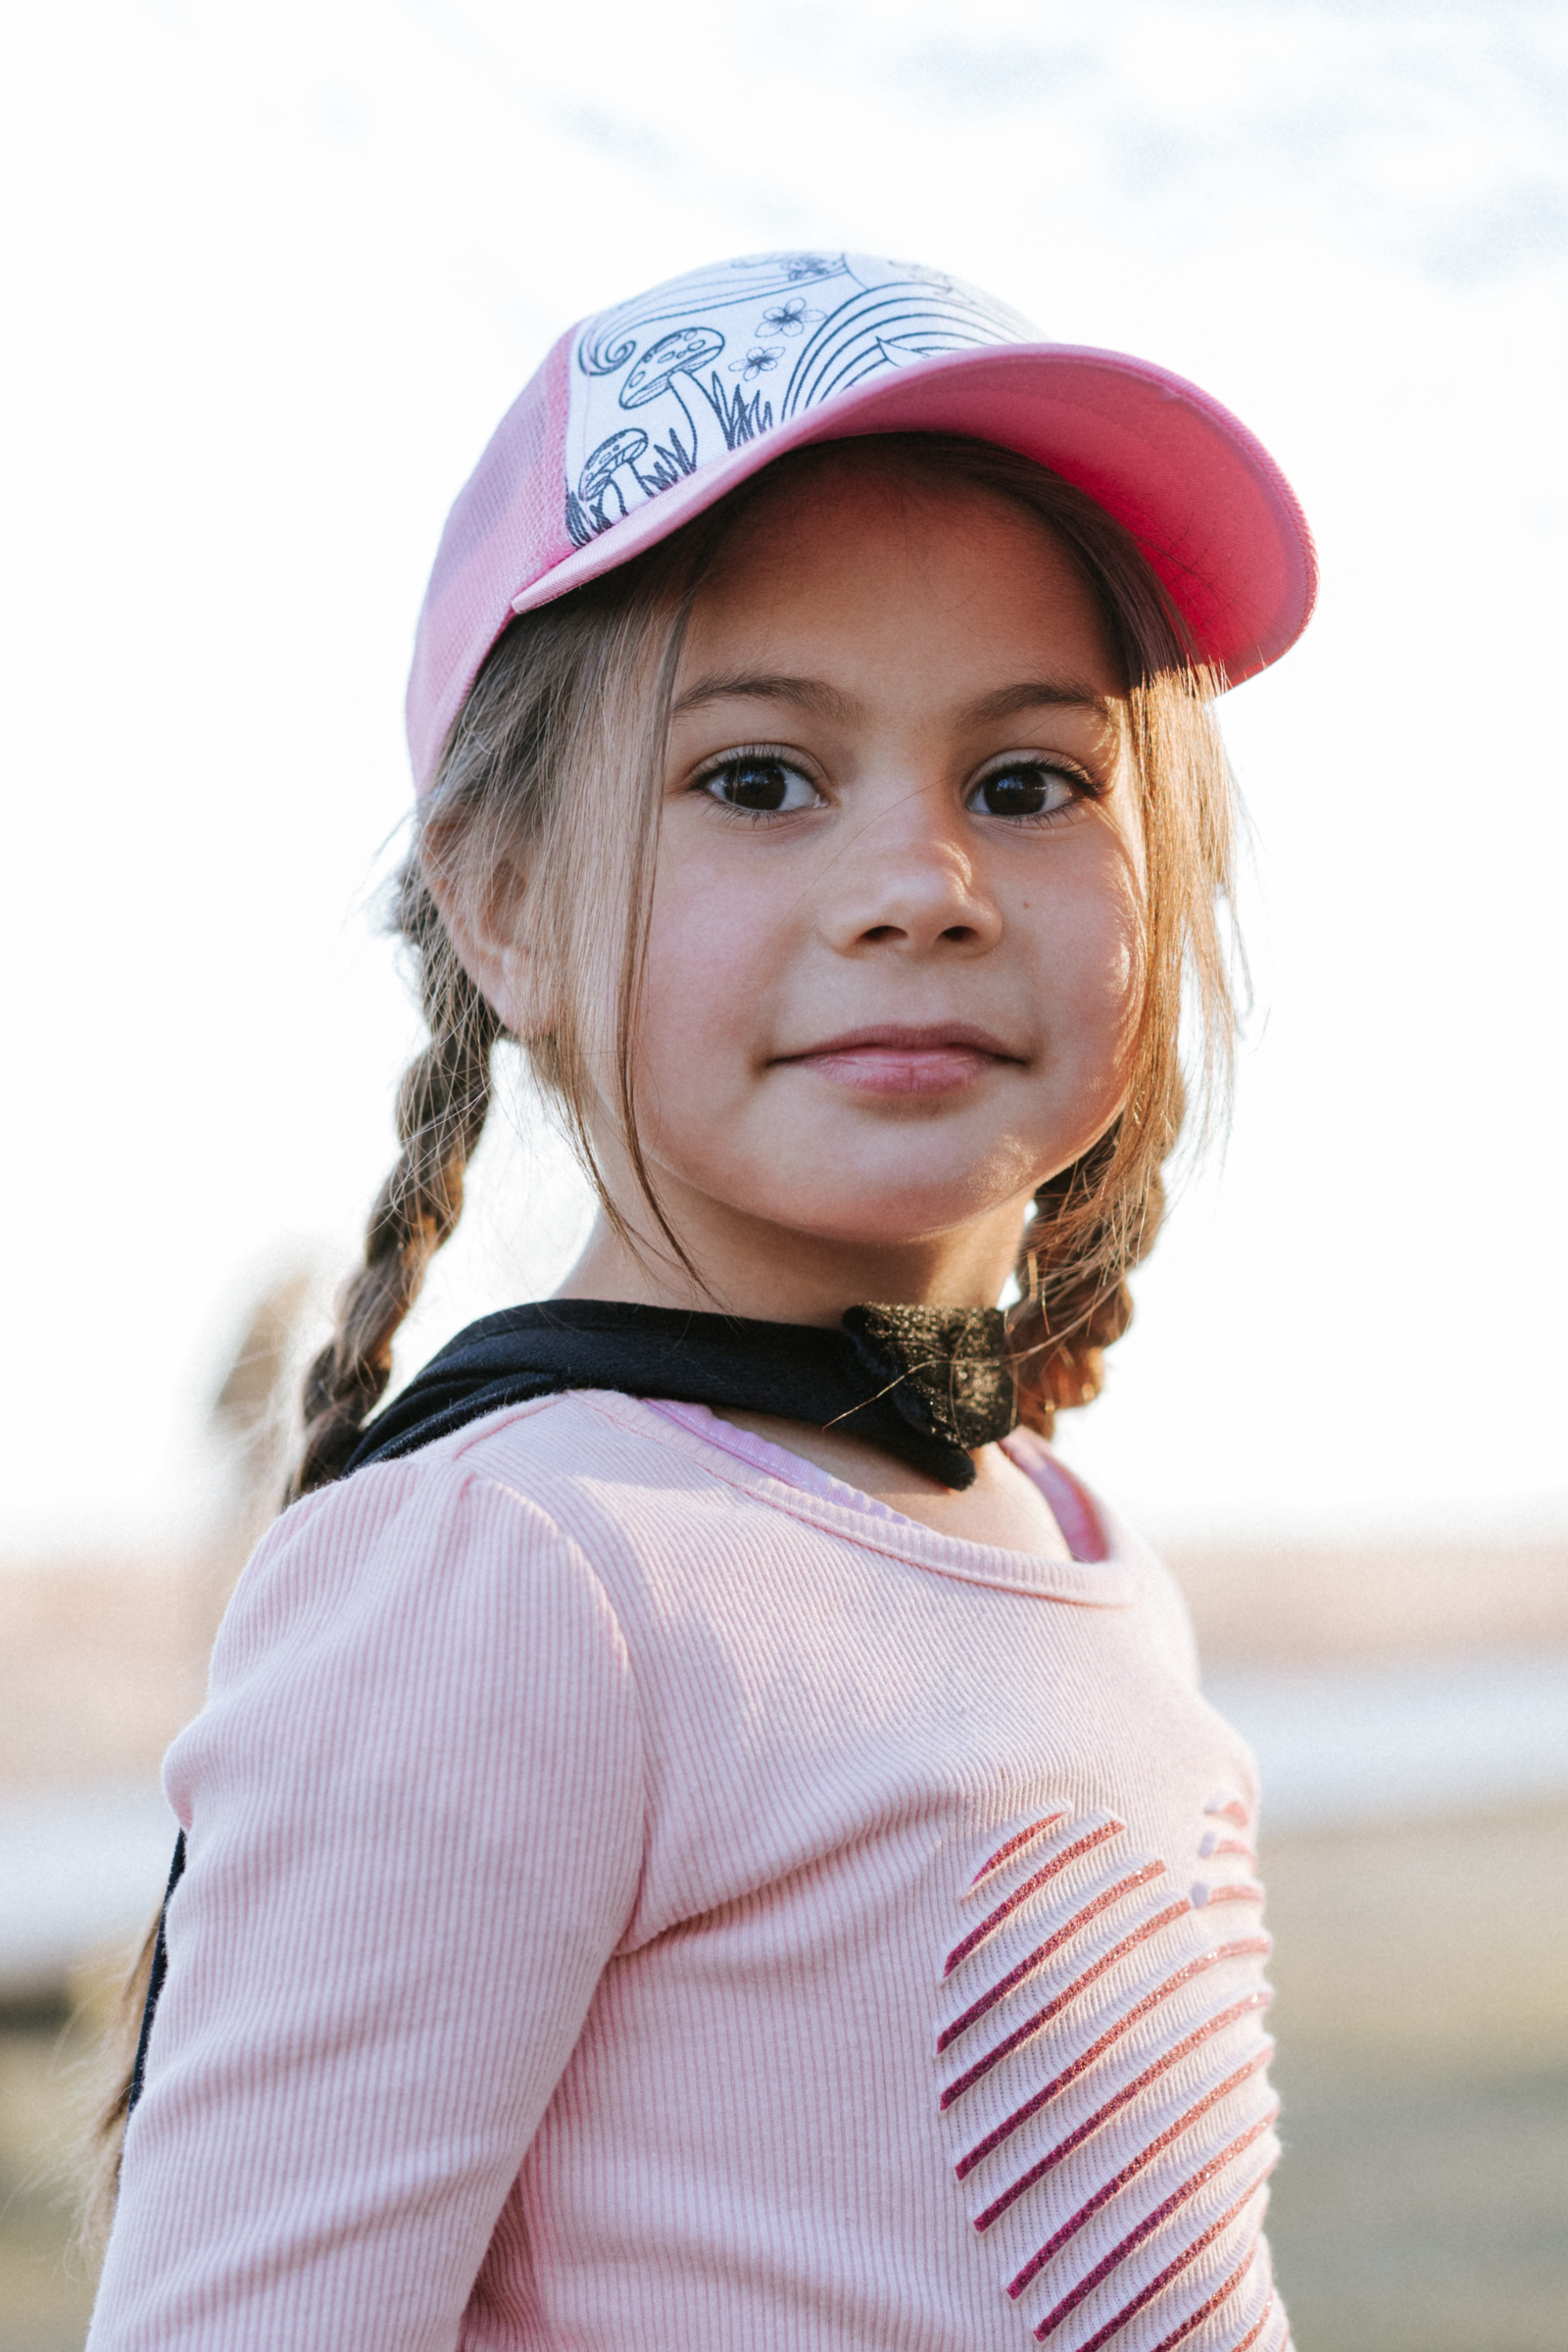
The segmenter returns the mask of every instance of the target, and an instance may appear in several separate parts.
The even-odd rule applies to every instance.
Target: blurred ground
[[[1293,1828],[1265,1840],[1286,2158],[1277,2177],[1270,2235],[1299,2352],[1564,2352],[1568,2331],[1568,1798],[1504,1807]],[[119,1567],[0,1576],[0,1798],[14,1805],[120,1777],[143,1784],[165,1740],[191,1703],[215,1601],[215,1572],[196,1563],[187,1572]],[[1280,1553],[1246,1576],[1239,1554],[1181,1561],[1209,1657],[1342,1677],[1347,1663],[1396,1662],[1415,1624],[1439,1629],[1438,1655],[1561,1645],[1568,1631],[1568,1562],[1546,1551],[1472,1561],[1408,1556]],[[0,2352],[79,2352],[90,2299],[90,2265],[72,2254],[74,2132],[95,2087],[91,2056],[112,1971],[90,1961],[0,1984]]]
[[[1285,2159],[1278,2173],[1269,2229],[1280,2283],[1291,2308],[1298,2352],[1561,2352],[1568,2341],[1568,1805],[1506,1817],[1300,1834],[1264,1843],[1270,1904]]]
[[[92,2264],[74,2250],[78,2144],[94,2044],[90,2020],[76,2017],[63,2002],[15,2004],[0,2014],[0,2345],[4,2352],[80,2352],[91,2303]]]
[[[22,1788],[77,1787],[150,1777],[172,1736],[201,1703],[206,1652],[218,1606],[204,1563],[130,1560],[72,1561],[0,1569],[0,1795]]]
[[[1163,1554],[1184,1588],[1205,1668],[1232,1663],[1417,1659],[1568,1643],[1568,1542],[1528,1544],[1402,1544],[1164,1545]]]

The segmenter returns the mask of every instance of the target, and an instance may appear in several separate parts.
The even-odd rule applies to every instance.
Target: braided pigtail
[[[1125,1184],[1112,1189],[1121,1141],[1119,1121],[1088,1153],[1039,1189],[1015,1271],[1021,1298],[1008,1316],[1008,1351],[1017,1385],[1019,1419],[1050,1439],[1057,1412],[1089,1404],[1104,1385],[1104,1351],[1127,1332],[1134,1311],[1128,1276],[1155,1244],[1165,1210],[1165,1182],[1159,1159],[1148,1166],[1135,1196]]]
[[[462,1209],[466,1166],[477,1146],[492,1097],[492,1050],[502,1030],[499,1018],[458,960],[417,862],[412,859],[400,878],[395,925],[416,956],[429,1042],[404,1072],[395,1106],[401,1152],[368,1214],[362,1266],[340,1293],[333,1335],[308,1367],[303,1392],[304,1441],[286,1494],[289,1501],[338,1478],[391,1376],[395,1334],[418,1296],[430,1260],[450,1235]]]

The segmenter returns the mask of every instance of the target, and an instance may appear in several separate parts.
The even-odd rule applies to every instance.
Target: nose
[[[1002,915],[944,799],[936,793],[911,792],[877,819],[864,824],[846,847],[827,885],[821,915],[830,945],[842,955],[877,951],[912,956],[951,953],[973,956],[994,947],[1001,935]]]

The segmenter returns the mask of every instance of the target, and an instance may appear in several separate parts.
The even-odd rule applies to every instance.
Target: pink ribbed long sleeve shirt
[[[1280,2351],[1288,2336],[1258,2230],[1273,2155],[1250,1756],[1198,1693],[1190,1631],[1169,1576],[1027,1437],[1008,1447],[1047,1490],[1078,1557],[1064,1563],[979,1546],[915,1525],[695,1411],[593,1392],[513,1408],[297,1504],[270,1534],[243,1577],[215,1650],[209,1705],[170,1752],[166,1779],[190,1853],[167,1919],[170,1963],[88,2352],[799,2352]]]

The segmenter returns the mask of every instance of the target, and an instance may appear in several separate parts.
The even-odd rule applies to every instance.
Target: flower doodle
[[[750,382],[762,373],[770,372],[777,368],[781,354],[781,346],[759,346],[751,349],[742,358],[729,362],[730,371],[742,373],[743,382]]]
[[[803,297],[796,297],[764,313],[756,329],[759,336],[770,332],[793,336],[800,335],[807,324],[819,324],[825,315],[821,310],[808,308]]]

